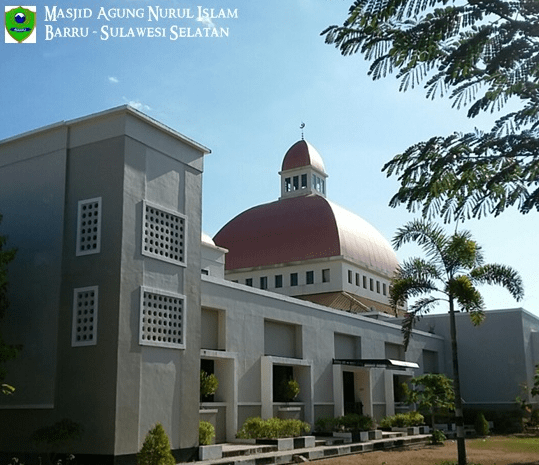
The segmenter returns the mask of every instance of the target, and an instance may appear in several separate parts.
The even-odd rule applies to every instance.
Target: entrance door
[[[354,372],[343,371],[343,390],[344,412],[345,415],[351,413],[362,414],[362,406],[361,402],[356,402],[355,391]]]

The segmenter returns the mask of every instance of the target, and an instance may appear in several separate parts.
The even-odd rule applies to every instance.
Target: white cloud
[[[115,84],[119,83],[119,82],[118,78],[117,78],[113,76],[109,76],[108,79],[109,82]]]
[[[123,97],[124,102],[125,102],[130,106],[140,111],[147,111],[151,110],[151,107],[139,101],[131,100],[130,100],[125,97]]]

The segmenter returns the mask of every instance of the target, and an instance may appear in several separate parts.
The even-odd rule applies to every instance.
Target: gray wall
[[[112,455],[136,454],[149,428],[161,421],[169,435],[173,449],[192,450],[198,444],[198,393],[200,349],[200,246],[202,157],[206,149],[130,109],[121,108],[46,129],[0,144],[0,184],[9,187],[0,191],[0,209],[10,227],[1,231],[18,239],[10,243],[21,250],[11,270],[13,308],[7,330],[15,342],[25,346],[20,358],[12,364],[15,376],[8,380],[17,386],[16,396],[0,398],[13,405],[0,411],[0,450],[28,450],[28,436],[39,427],[49,425],[62,418],[69,418],[84,426],[84,438],[67,452]],[[184,348],[147,347],[139,345],[140,300],[141,285],[184,296]],[[143,200],[185,216],[187,224],[185,258],[183,266],[141,255]],[[74,288],[99,286],[97,344],[73,348],[71,339]],[[76,256],[77,209],[79,200],[100,197],[102,204],[101,249],[98,254]]]
[[[485,321],[479,326],[473,326],[467,313],[456,313],[460,379],[462,395],[465,405],[479,407],[488,404],[492,407],[504,408],[514,406],[516,396],[522,395],[520,384],[526,382],[532,382],[533,367],[539,360],[533,356],[533,351],[530,343],[533,331],[539,331],[539,319],[521,309],[487,311]],[[445,315],[429,315],[420,320],[418,327],[444,337],[446,341],[445,359],[445,370],[441,370],[452,378],[452,369],[449,327],[449,316]]]

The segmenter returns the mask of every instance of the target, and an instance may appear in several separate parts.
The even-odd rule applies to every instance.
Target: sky
[[[352,0],[183,0],[47,0],[33,1],[36,8],[36,43],[11,44],[0,41],[0,75],[1,91],[0,140],[63,120],[70,120],[127,103],[212,150],[205,160],[203,184],[203,230],[211,236],[235,216],[250,207],[275,200],[280,196],[279,172],[284,154],[301,136],[300,124],[305,123],[304,137],[320,152],[327,170],[327,198],[366,219],[390,241],[398,227],[417,217],[402,207],[390,208],[387,203],[398,187],[398,181],[380,172],[384,163],[413,144],[435,135],[489,128],[495,114],[468,120],[464,111],[453,109],[448,99],[427,100],[420,88],[402,94],[394,76],[374,82],[367,74],[368,64],[358,55],[344,57],[319,34],[328,26],[343,23]],[[487,262],[511,265],[521,273],[525,288],[525,299],[517,304],[504,289],[481,287],[488,309],[522,307],[539,316],[539,286],[536,279],[539,214],[522,215],[512,209],[495,218],[469,221],[457,227],[471,230],[475,239],[482,245]],[[397,252],[400,259],[422,254],[417,247],[407,246]],[[221,37],[182,37],[205,31],[214,26]],[[159,10],[185,17],[156,19],[151,13]],[[136,35],[139,27],[146,37],[129,37],[131,27]],[[198,18],[199,6],[212,17]],[[73,19],[73,11],[89,17]],[[134,17],[115,18],[132,12]],[[65,37],[76,34],[88,37]]]

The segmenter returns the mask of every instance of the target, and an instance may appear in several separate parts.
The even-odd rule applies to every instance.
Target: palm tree
[[[455,321],[455,305],[469,313],[474,325],[479,325],[484,319],[484,300],[475,285],[484,283],[500,285],[506,288],[517,301],[523,298],[522,280],[517,271],[507,266],[496,264],[484,264],[481,248],[472,238],[469,231],[456,232],[452,235],[447,235],[441,227],[424,220],[414,220],[398,230],[393,240],[393,246],[397,249],[409,242],[414,242],[421,246],[426,255],[426,259],[414,258],[405,261],[395,275],[390,290],[390,301],[394,310],[405,305],[409,299],[416,299],[409,307],[402,323],[405,350],[409,343],[414,323],[420,317],[429,312],[440,302],[447,302],[449,307],[450,329],[455,397],[455,412],[457,429],[458,465],[466,465],[466,454],[464,436],[464,424],[458,364],[457,339]]]

